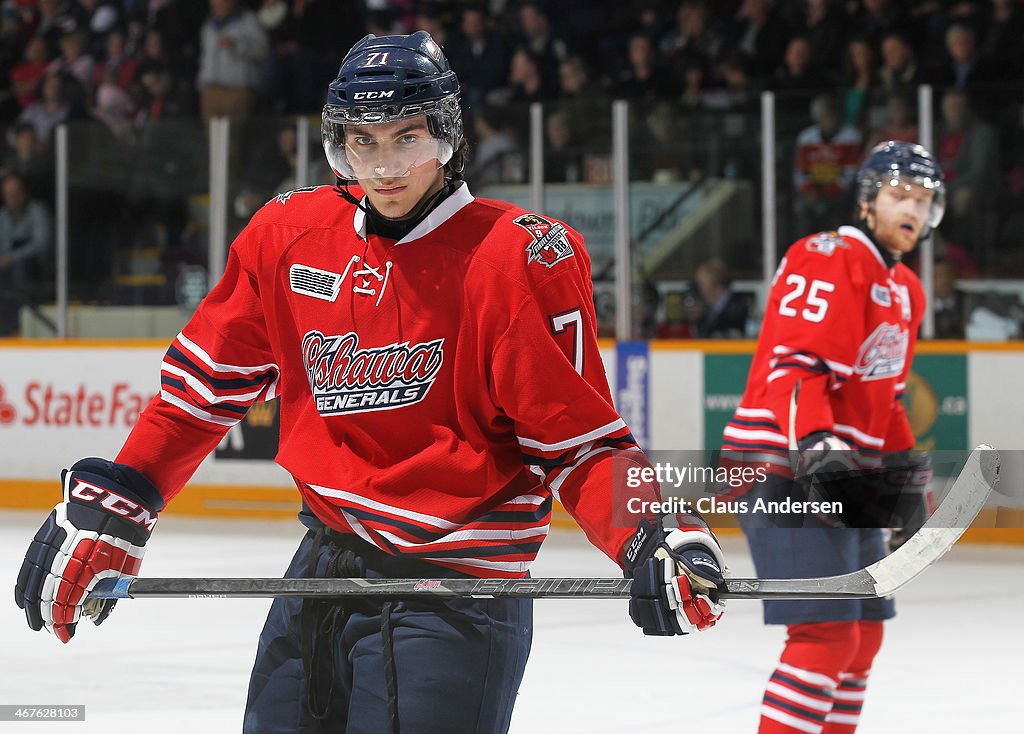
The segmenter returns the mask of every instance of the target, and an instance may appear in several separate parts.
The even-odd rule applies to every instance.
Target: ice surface
[[[85,622],[67,647],[48,634],[29,631],[11,593],[25,548],[44,517],[36,512],[4,512],[0,514],[0,578],[8,581],[0,593],[0,704],[86,704],[85,723],[0,723],[0,732],[139,733],[148,734],[239,732],[250,666],[269,600],[123,600],[102,628]],[[712,632],[685,638],[646,638],[628,621],[624,601],[538,600],[534,646],[511,727],[519,734],[611,734],[664,731],[697,734],[751,734],[756,730],[760,696],[782,646],[782,628],[762,626],[760,602],[733,600],[724,621]],[[899,616],[886,626],[886,640],[875,663],[859,733],[1018,732],[1024,715],[1021,627],[1024,620],[1024,547],[960,545],[898,595]],[[298,523],[218,523],[165,516],[151,542],[142,571],[147,576],[278,576],[283,572],[303,530]],[[536,576],[615,575],[616,568],[577,534],[559,532],[547,542],[533,570]],[[753,575],[753,568],[741,537],[723,539],[735,575]]]

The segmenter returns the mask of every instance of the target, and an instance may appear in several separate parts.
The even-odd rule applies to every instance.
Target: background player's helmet
[[[342,62],[337,77],[329,86],[327,100],[322,116],[322,139],[326,155],[333,170],[340,178],[349,180],[361,177],[346,152],[345,141],[345,125],[388,123],[426,115],[429,130],[438,145],[430,151],[440,167],[448,164],[463,142],[463,126],[457,77],[440,48],[426,31],[418,31],[409,35],[367,36],[353,46]]]
[[[883,186],[896,186],[902,183],[914,183],[934,192],[934,195],[923,235],[924,237],[941,222],[944,213],[946,196],[943,173],[939,165],[930,152],[921,145],[891,140],[878,144],[871,152],[858,173],[856,182],[858,203],[872,203]]]

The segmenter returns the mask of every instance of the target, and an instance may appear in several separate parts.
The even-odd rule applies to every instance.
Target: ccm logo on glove
[[[139,504],[106,489],[76,478],[75,485],[70,491],[70,496],[87,502],[100,501],[101,506],[110,512],[124,517],[135,523],[143,526],[151,532],[157,521],[157,516],[152,514]]]

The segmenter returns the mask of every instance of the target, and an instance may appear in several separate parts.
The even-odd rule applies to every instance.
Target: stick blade
[[[888,596],[917,576],[947,552],[963,534],[978,515],[998,481],[1000,461],[998,451],[986,444],[981,444],[970,454],[953,486],[938,508],[921,529],[891,555],[863,569],[873,580],[876,596]]]
[[[879,561],[855,572],[836,576],[798,579],[727,579],[723,590],[719,594],[721,598],[762,599],[867,598],[889,596],[934,563],[952,547],[975,519],[998,481],[1000,455],[990,446],[981,444],[969,455],[961,472],[933,516],[903,546]]]

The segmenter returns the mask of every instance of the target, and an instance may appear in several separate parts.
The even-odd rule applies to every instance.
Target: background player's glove
[[[147,541],[164,502],[158,491],[146,477],[131,467],[97,458],[87,458],[76,462],[71,469],[62,471],[63,501],[56,506],[33,539],[19,573],[15,590],[16,603],[25,610],[29,626],[35,631],[45,627],[65,643],[70,640],[83,613],[99,625],[109,614],[116,600],[82,602],[98,579],[137,575]]]
[[[933,473],[931,453],[926,452],[904,451],[885,455],[878,500],[881,510],[886,516],[886,525],[892,528],[889,544],[891,551],[899,547],[922,527],[935,509],[934,495],[931,488]]]
[[[856,454],[846,442],[828,431],[817,431],[806,436],[799,441],[797,454],[794,463],[794,481],[802,489],[805,499],[816,502],[841,502],[845,512],[849,512],[851,497],[855,502],[859,495],[856,481],[862,474],[858,466]],[[836,526],[849,526],[849,518],[839,513],[822,512],[817,515],[826,524]]]
[[[675,529],[666,535],[660,521],[643,520],[625,552],[624,565],[625,576],[633,579],[629,609],[630,619],[648,635],[681,635],[708,629],[715,625],[725,610],[725,600],[715,601],[715,591],[724,581],[725,561],[716,538],[703,520],[694,515],[683,518],[697,524]]]

